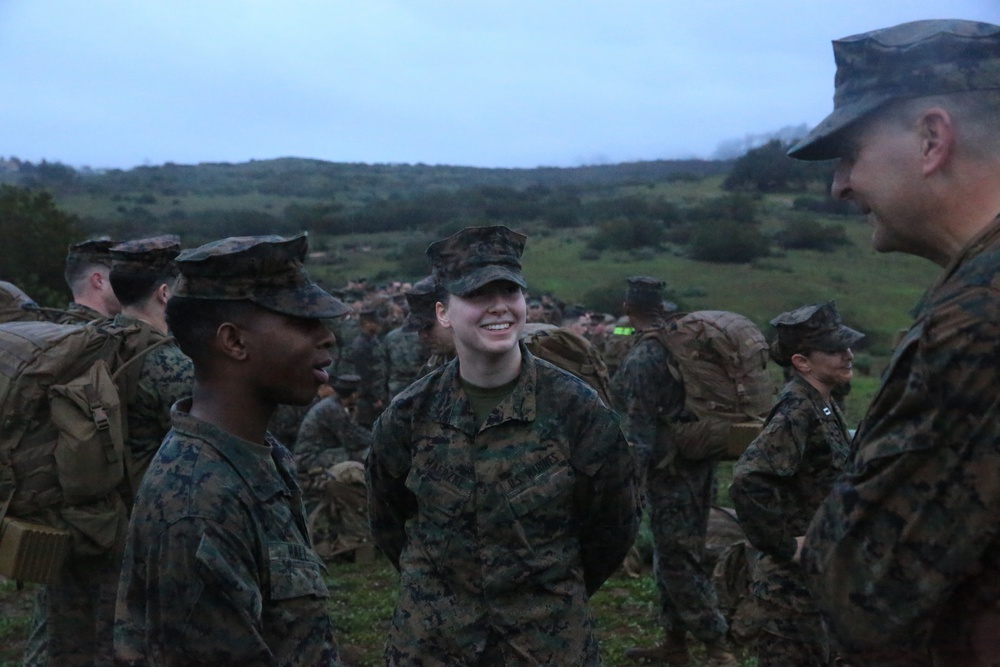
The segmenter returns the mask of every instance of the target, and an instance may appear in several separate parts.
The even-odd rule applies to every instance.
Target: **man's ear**
[[[166,304],[172,293],[170,286],[166,283],[161,283],[154,292],[154,296],[158,304],[165,307]]]
[[[948,162],[954,150],[956,135],[953,119],[947,111],[938,107],[931,107],[923,112],[917,121],[921,144],[922,174],[926,176],[941,170]]]
[[[106,282],[110,288],[110,281],[100,270],[96,270],[91,272],[88,278],[90,286],[96,291],[102,291],[105,287]]]
[[[238,361],[245,361],[248,357],[247,343],[245,339],[246,331],[237,324],[229,322],[224,322],[217,328],[214,343],[223,354],[232,359]]]

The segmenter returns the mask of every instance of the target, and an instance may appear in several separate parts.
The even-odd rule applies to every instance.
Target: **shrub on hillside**
[[[691,258],[702,261],[729,263],[744,263],[769,254],[769,241],[756,226],[727,221],[705,221],[696,226],[687,252]]]
[[[643,247],[658,247],[664,238],[665,228],[663,222],[646,218],[631,220],[625,217],[617,217],[598,224],[597,231],[587,242],[588,247],[595,250],[614,249],[631,250]]]
[[[831,252],[839,246],[850,244],[845,228],[840,225],[824,225],[813,220],[801,219],[788,222],[782,231],[776,235],[775,240],[780,247],[787,249],[804,249],[817,250],[823,252]]]

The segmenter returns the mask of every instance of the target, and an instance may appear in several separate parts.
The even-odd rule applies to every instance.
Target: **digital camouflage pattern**
[[[174,342],[158,344],[166,337],[142,321],[119,314],[114,318],[114,324],[122,327],[134,325],[146,330],[150,345],[159,344],[145,355],[140,366],[135,392],[127,406],[127,444],[130,449],[132,459],[129,466],[132,494],[136,490],[154,454],[170,429],[170,412],[174,403],[191,395],[193,383],[193,364]],[[131,497],[125,501],[131,503]]]
[[[323,578],[325,566],[312,549],[290,452],[271,438],[267,447],[243,441],[189,414],[190,401],[176,405],[172,418],[174,427],[155,456],[137,495],[121,576],[115,621],[115,656],[117,665],[179,664],[300,665],[336,665],[340,663],[325,602],[329,594]]]
[[[164,235],[123,242],[110,248],[113,269],[130,272],[158,274],[171,270],[175,260],[181,249],[180,237],[176,235]]]
[[[329,477],[328,470],[334,465],[348,460],[363,461],[372,443],[371,431],[360,426],[354,421],[348,411],[336,396],[327,396],[311,407],[303,419],[298,433],[295,454],[298,476],[309,509],[315,506]]]
[[[310,280],[302,267],[309,247],[305,233],[295,237],[265,236],[232,237],[212,242],[183,252],[175,258],[182,275],[175,288],[174,296],[193,298],[225,300],[246,300],[276,312],[296,317],[324,319],[345,315],[351,309]]]
[[[926,664],[928,646],[940,656],[953,653],[951,664],[973,664],[960,651],[975,631],[983,641],[998,634],[987,629],[1000,627],[1000,484],[996,483],[1000,462],[1000,406],[997,400],[997,369],[1000,365],[1000,222],[995,221],[953,260],[915,310],[915,321],[894,352],[880,387],[853,442],[852,459],[814,518],[807,535],[803,557],[812,588],[830,620],[832,634],[857,664]]]
[[[56,318],[57,323],[62,324],[84,324],[96,320],[105,320],[109,319],[103,314],[87,306],[74,302],[70,302]]]
[[[468,227],[467,228],[429,246],[426,251],[433,268],[433,277],[446,291],[459,296],[464,296],[492,281],[501,280],[510,281],[526,289],[527,285],[521,274],[520,260],[527,237],[504,226]]]
[[[829,649],[827,637],[813,597],[806,587],[801,565],[792,561],[797,546],[796,537],[804,535],[812,517],[846,463],[850,448],[849,435],[843,415],[835,403],[827,403],[817,389],[797,375],[783,389],[767,420],[764,431],[749,445],[734,467],[730,494],[747,538],[760,554],[753,568],[752,592],[761,601],[758,605],[760,629],[771,637],[758,637],[758,661],[760,665],[787,665],[824,667]]]
[[[672,443],[656,436],[665,418],[678,413],[684,406],[684,387],[669,371],[669,354],[657,338],[649,337],[639,341],[627,355],[612,381],[612,388],[624,416],[623,427],[635,451],[640,473],[645,478],[645,497],[654,543],[654,577],[660,599],[659,622],[668,633],[688,631],[704,643],[716,643],[726,636],[727,624],[718,606],[717,596],[705,564],[705,545],[710,508],[713,500],[716,463],[714,459],[688,460],[671,454]],[[660,467],[656,463],[672,457],[672,464]]]
[[[1000,51],[996,48],[1000,35],[1000,25],[953,19],[915,21],[834,40],[833,47],[837,70],[835,78],[834,111],[788,152],[791,157],[806,160],[823,160],[838,157],[837,140],[839,133],[867,114],[896,99],[955,93],[976,90],[1000,90]]]
[[[304,418],[310,408],[320,400],[318,395],[310,404],[304,405],[278,404],[269,421],[267,430],[277,440],[292,452],[296,451],[298,433]]]
[[[398,327],[388,332],[383,338],[381,344],[385,358],[385,363],[387,370],[387,384],[388,396],[390,400],[418,378],[418,373],[426,358],[424,348],[416,331],[409,331],[402,327]]]
[[[72,555],[63,567],[58,585],[38,587],[30,630],[22,662],[23,667],[110,667],[113,663],[113,623],[119,571],[117,555],[108,553],[97,556]]]
[[[588,598],[620,565],[636,534],[639,518],[634,462],[615,415],[583,381],[533,356],[522,346],[522,365],[515,387],[482,424],[477,424],[454,361],[423,378],[400,394],[378,421],[367,465],[372,532],[376,543],[401,573],[401,590],[389,632],[385,658],[388,665],[520,664],[601,665]]]
[[[382,348],[382,344],[376,335],[361,331],[352,343],[347,356],[351,360],[353,371],[360,379],[357,392],[356,419],[361,426],[370,427],[388,403],[387,383],[388,371],[385,354]]]

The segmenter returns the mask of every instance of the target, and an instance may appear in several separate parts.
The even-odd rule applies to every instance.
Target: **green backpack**
[[[127,483],[129,453],[126,444],[125,407],[134,396],[141,364],[136,362],[154,348],[171,339],[157,335],[147,327],[115,325],[110,319],[76,326],[39,321],[0,323],[0,520],[11,518],[55,529],[61,534],[68,534],[72,553],[98,555],[119,547],[128,517],[119,487]],[[0,532],[0,551],[10,556],[11,545],[4,545],[4,533]]]

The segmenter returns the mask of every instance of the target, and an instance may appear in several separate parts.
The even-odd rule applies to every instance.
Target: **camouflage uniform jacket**
[[[386,334],[382,341],[382,347],[385,357],[385,362],[387,370],[387,386],[389,399],[394,397],[419,377],[419,372],[425,361],[426,355],[418,333],[414,331],[406,331],[401,327],[397,327]]]
[[[360,378],[357,395],[357,408],[358,420],[362,425],[369,426],[388,403],[387,386],[387,370],[385,358],[379,339],[375,336],[361,333],[354,340],[349,350],[348,357],[352,363],[356,373]],[[383,405],[381,409],[375,407],[380,400]]]
[[[61,324],[73,324],[77,325],[86,323],[95,320],[103,320],[108,319],[105,315],[87,306],[79,304],[74,301],[69,303],[57,320]]]
[[[115,658],[118,665],[177,665],[210,664],[255,665],[338,665],[339,660],[326,607],[328,591],[323,578],[325,567],[310,545],[290,452],[271,438],[267,447],[246,442],[188,414],[189,400],[174,406],[171,429],[149,468],[138,493],[127,540],[120,582],[115,625]]]
[[[300,481],[309,476],[309,471],[316,468],[326,469],[338,463],[349,460],[363,461],[372,442],[371,432],[355,423],[347,411],[336,396],[330,396],[321,400],[312,407],[304,417],[298,433],[295,455]]]
[[[1000,221],[996,221],[958,255],[916,308],[915,321],[894,352],[880,388],[856,436],[847,468],[819,509],[808,531],[803,558],[813,589],[830,621],[832,635],[858,665],[925,664],[926,646],[939,653],[968,640],[977,621],[980,638],[985,627],[1000,628],[1000,408],[997,370],[1000,366]],[[960,658],[939,664],[972,664]],[[984,635],[997,637],[995,628]]]
[[[674,458],[677,453],[657,450],[657,431],[663,418],[680,412],[684,405],[684,387],[670,372],[670,354],[656,338],[645,338],[637,343],[628,353],[612,379],[612,391],[618,407],[623,416],[623,426],[631,444],[635,449],[637,461],[642,468],[655,464],[666,457]]]
[[[401,592],[390,630],[386,654],[388,664],[425,665],[475,664],[485,645],[498,645],[508,664],[601,665],[588,598],[618,568],[636,536],[639,517],[634,462],[615,415],[584,382],[546,362],[533,358],[522,345],[523,362],[516,386],[481,425],[475,423],[472,409],[461,386],[457,359],[417,381],[397,397],[377,423],[367,466],[372,533],[377,544],[401,572]]]
[[[193,380],[193,368],[191,360],[183,354],[174,342],[159,345],[144,355],[139,373],[136,394],[127,407],[128,442],[132,457],[130,465],[133,495],[153,456],[170,428],[170,415],[172,406],[178,401],[191,395]],[[137,325],[150,331],[150,345],[166,338],[143,321],[118,314],[113,324],[123,326]]]
[[[819,391],[799,376],[795,376],[783,389],[767,420],[764,430],[748,447],[734,467],[730,493],[746,536],[761,555],[754,569],[753,593],[759,597],[797,613],[817,613],[814,600],[806,588],[801,566],[791,562],[796,550],[796,537],[804,534],[816,509],[827,495],[848,457],[850,446],[845,420],[836,404],[826,402]]]

